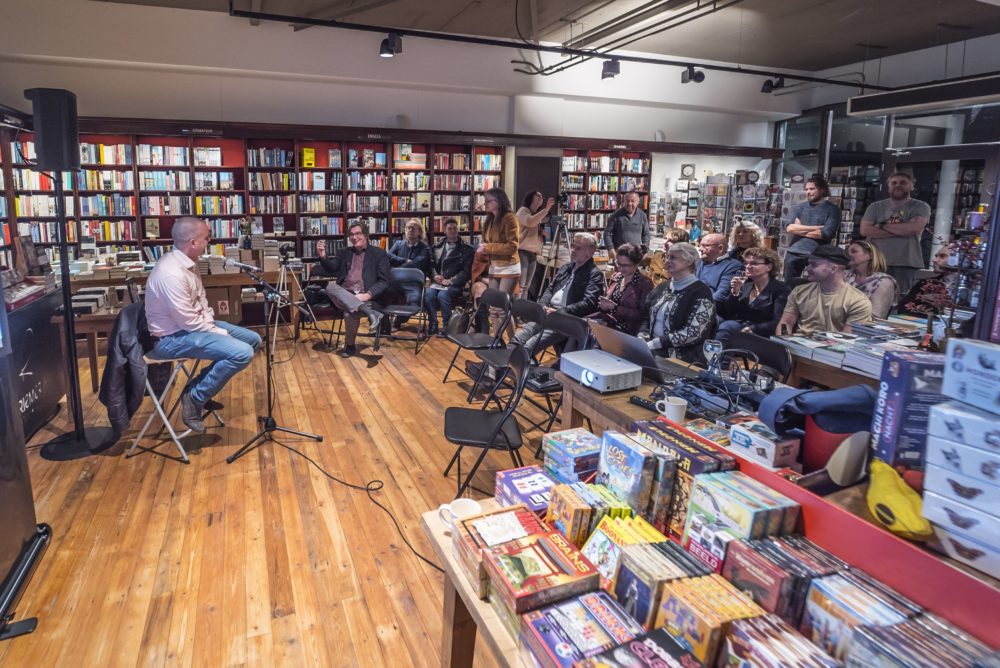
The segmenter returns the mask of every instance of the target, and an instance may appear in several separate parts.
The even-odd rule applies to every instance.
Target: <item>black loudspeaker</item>
[[[71,92],[63,89],[33,88],[24,91],[24,96],[32,102],[35,150],[38,168],[56,171],[74,171],[80,168],[80,156],[76,96]]]

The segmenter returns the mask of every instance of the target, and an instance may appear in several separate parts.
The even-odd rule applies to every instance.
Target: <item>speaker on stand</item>
[[[55,438],[41,446],[42,458],[54,461],[66,461],[81,458],[112,446],[113,431],[108,427],[85,428],[81,395],[70,277],[69,251],[66,230],[66,216],[62,172],[76,172],[80,167],[80,156],[76,101],[75,94],[63,89],[33,88],[24,91],[25,98],[32,102],[33,124],[37,169],[51,171],[54,183],[60,259],[61,287],[63,295],[63,321],[69,380],[66,396],[73,416],[74,430]]]

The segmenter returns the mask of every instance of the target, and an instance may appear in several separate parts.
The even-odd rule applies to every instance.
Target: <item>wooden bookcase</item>
[[[623,205],[623,196],[633,190],[640,194],[640,208],[648,212],[651,161],[649,153],[633,151],[607,150],[563,149],[560,183],[561,192],[568,194],[564,211],[568,229],[601,233],[605,227],[609,216]]]
[[[93,239],[99,253],[141,249],[146,257],[158,258],[171,244],[172,223],[180,216],[195,215],[209,222],[213,242],[208,251],[219,254],[247,231],[245,223],[269,237],[293,243],[301,258],[315,259],[315,242],[325,238],[333,249],[344,244],[347,225],[356,219],[369,225],[373,243],[387,249],[392,237],[400,236],[407,219],[416,218],[423,224],[430,244],[440,235],[444,220],[455,217],[468,241],[475,242],[484,216],[484,192],[491,187],[502,186],[503,147],[450,144],[316,140],[285,138],[83,133],[80,137],[82,163],[79,173],[63,175],[71,257],[79,255],[81,239]],[[56,261],[55,207],[52,181],[29,167],[35,149],[31,132],[2,135],[6,146],[0,156],[0,226],[0,261],[10,267],[9,237],[23,230]]]

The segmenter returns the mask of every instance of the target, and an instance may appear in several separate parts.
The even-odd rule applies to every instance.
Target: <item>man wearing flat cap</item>
[[[825,245],[815,249],[808,259],[807,270],[809,283],[794,288],[791,292],[777,329],[778,334],[796,334],[808,336],[816,332],[831,331],[850,332],[852,323],[869,322],[872,317],[871,303],[864,293],[844,282],[844,272],[850,262],[848,254],[841,247]]]

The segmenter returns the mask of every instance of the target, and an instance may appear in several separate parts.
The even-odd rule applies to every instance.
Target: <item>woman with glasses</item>
[[[702,349],[704,342],[715,333],[716,311],[711,289],[697,278],[695,271],[700,252],[692,245],[684,242],[673,244],[666,254],[666,267],[671,276],[671,280],[660,284],[647,296],[643,318],[638,336],[645,341],[654,354],[663,357],[672,357],[686,362],[705,365],[706,361]]]
[[[864,240],[853,240],[847,248],[850,259],[850,269],[844,274],[845,282],[863,292],[872,303],[872,317],[885,319],[896,302],[899,290],[895,279],[886,272],[887,266],[886,258],[878,247]]]
[[[774,334],[785,307],[790,290],[788,286],[776,278],[781,273],[781,260],[774,251],[764,248],[747,248],[743,253],[744,271],[732,279],[728,299],[718,304],[720,322],[717,338],[724,343],[735,332],[753,333],[763,337],[769,337]]]
[[[610,327],[634,336],[639,330],[644,313],[643,306],[648,295],[653,289],[653,282],[638,270],[638,264],[643,256],[641,248],[633,243],[624,243],[616,249],[616,263],[618,272],[613,275],[605,295],[598,298],[598,312],[590,316],[591,319],[602,321]]]

